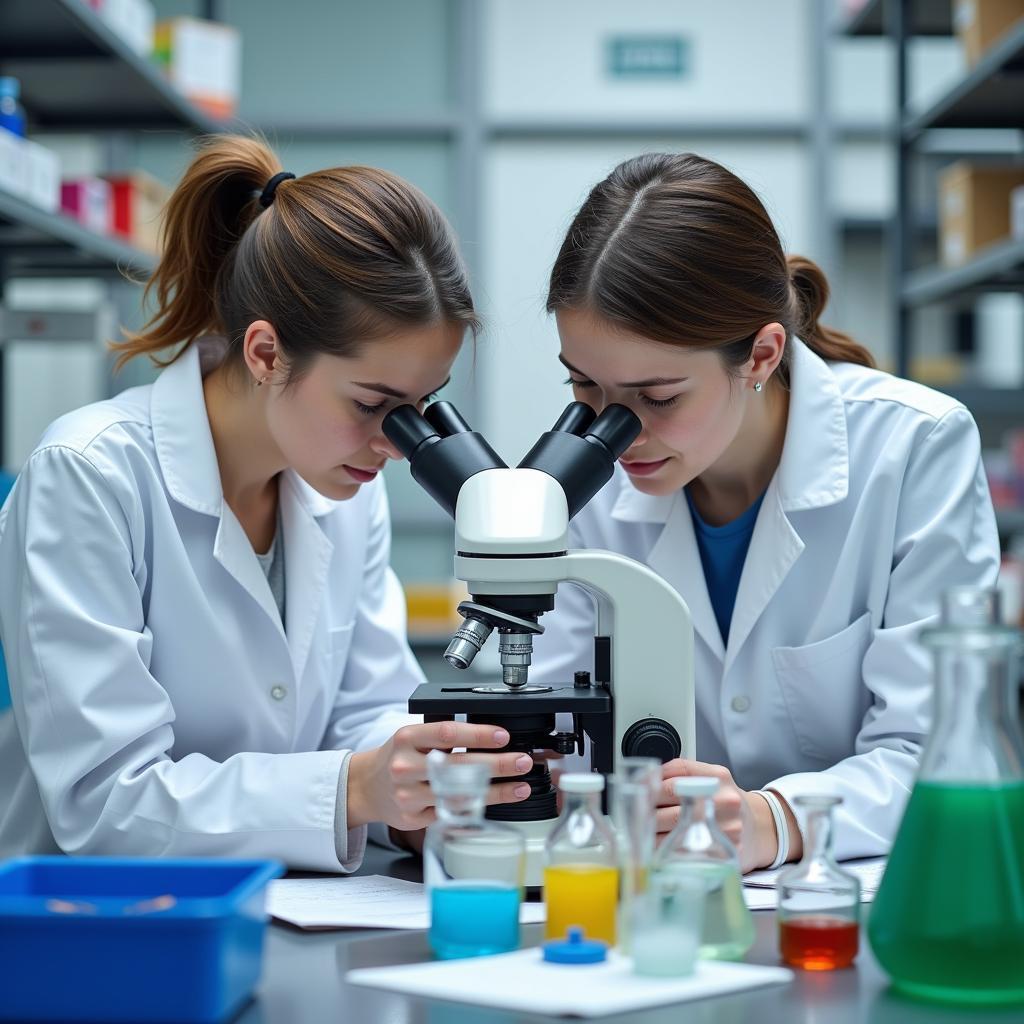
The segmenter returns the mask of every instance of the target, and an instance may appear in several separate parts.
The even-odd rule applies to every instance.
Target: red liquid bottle
[[[778,878],[780,955],[787,964],[802,969],[816,971],[840,969],[851,965],[859,950],[860,888],[859,879],[838,867],[832,855],[832,809],[841,802],[841,798],[825,795],[797,796],[794,802],[806,812],[807,820],[804,856],[800,863],[783,871]]]
[[[858,952],[859,944],[859,925],[854,921],[828,915],[800,916],[780,923],[780,954],[786,963],[807,970],[829,970],[843,968],[851,965]]]

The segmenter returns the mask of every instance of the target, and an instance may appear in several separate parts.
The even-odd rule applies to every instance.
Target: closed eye
[[[680,400],[678,395],[672,397],[668,399],[660,400],[654,399],[647,396],[641,395],[640,398],[643,403],[649,407],[659,409],[665,409],[674,406]]]

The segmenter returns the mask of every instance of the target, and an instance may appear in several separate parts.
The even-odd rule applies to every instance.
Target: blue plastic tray
[[[0,864],[0,1020],[216,1022],[236,1012],[249,997],[259,978],[266,918],[264,906],[266,884],[283,873],[283,866],[271,861],[174,860],[66,857],[23,857]]]

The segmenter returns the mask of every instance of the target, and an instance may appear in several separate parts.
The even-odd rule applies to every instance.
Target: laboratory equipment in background
[[[646,889],[656,845],[656,809],[661,780],[661,763],[653,758],[624,758],[619,760],[616,772],[606,778],[607,808],[616,834],[620,873],[620,908],[618,930],[618,944],[627,954],[631,949],[633,903]]]
[[[832,810],[843,801],[841,797],[818,794],[794,797],[794,801],[805,813],[804,846],[803,858],[799,863],[783,870],[777,881],[780,953],[785,963],[808,970],[830,970],[850,966],[858,953],[860,921],[860,884],[857,878],[839,867],[832,853]]]
[[[867,924],[871,949],[898,989],[911,995],[942,1001],[979,1004],[1024,1003],[1024,748],[1018,716],[1019,658],[1023,633],[1001,624],[996,591],[961,586],[944,594],[942,622],[921,632],[921,641],[933,651],[935,670],[934,719],[914,787]]]
[[[545,852],[544,885],[547,916],[545,934],[548,939],[565,938],[572,927],[581,928],[585,938],[615,945],[619,890],[619,857],[614,829],[601,810],[601,794],[604,788],[604,777],[596,773],[566,773],[558,780],[563,802],[560,818],[547,840]]]
[[[651,877],[643,892],[637,894],[630,908],[631,949],[635,974],[656,977],[683,977],[693,973],[698,955],[702,934],[706,888],[702,879],[681,873],[662,873]]]
[[[504,824],[485,820],[484,811],[490,778],[486,765],[458,762],[435,750],[427,756],[430,785],[436,799],[437,819],[428,826],[424,844],[424,877],[431,907],[429,944],[441,960],[508,952],[519,948],[519,913],[525,870],[525,843],[520,833]]]
[[[0,127],[16,136],[24,138],[26,131],[26,118],[24,109],[19,102],[20,92],[20,84],[18,79],[10,76],[0,76]]]
[[[706,894],[699,955],[706,959],[738,960],[749,950],[756,938],[752,916],[744,901],[737,850],[717,825],[714,805],[719,779],[706,776],[690,776],[673,779],[673,789],[680,802],[680,817],[675,827],[659,848],[654,858],[654,874],[670,877],[680,876],[697,879],[704,884]]]
[[[688,608],[677,592],[647,566],[609,551],[568,550],[568,522],[612,476],[615,461],[640,432],[640,422],[629,409],[611,404],[598,417],[588,405],[573,402],[514,470],[509,468],[449,403],[431,404],[423,414],[410,405],[394,409],[383,421],[384,434],[408,458],[413,476],[456,520],[455,576],[466,582],[472,599],[459,605],[464,620],[444,655],[450,664],[466,669],[494,629],[498,631],[502,678],[500,685],[455,687],[430,683],[416,688],[408,708],[431,722],[465,715],[468,721],[504,726],[510,734],[509,751],[583,752],[585,735],[590,741],[593,768],[602,773],[612,772],[621,757],[648,756],[662,762],[694,752],[693,630]],[[564,581],[579,583],[593,595],[597,609],[594,678],[582,670],[561,685],[529,686],[533,638],[545,629],[538,619],[554,607],[557,588]],[[539,757],[526,777],[532,793],[524,802],[488,808],[488,817],[513,822],[527,837],[527,886],[542,885],[544,843],[558,811],[547,763]],[[572,714],[572,732],[557,732],[555,713]]]

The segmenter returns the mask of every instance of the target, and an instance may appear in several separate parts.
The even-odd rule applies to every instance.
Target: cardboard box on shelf
[[[61,182],[61,209],[68,215],[89,229],[100,234],[110,234],[112,229],[111,185],[106,181],[96,177],[85,177]]]
[[[953,14],[954,29],[963,46],[968,66],[973,66],[989,48],[1000,39],[1024,17],[1024,0],[955,0]]]
[[[224,119],[233,115],[237,107],[241,73],[241,45],[238,30],[231,26],[190,17],[180,17],[161,22],[156,27],[154,56],[173,85],[190,101],[214,117]]]
[[[29,202],[51,213],[59,210],[61,195],[61,170],[59,156],[50,149],[31,140],[24,140],[26,167],[26,190],[24,196]]]
[[[143,57],[148,57],[153,49],[156,18],[155,6],[148,0],[88,0],[88,6],[95,10],[117,35],[123,39],[136,53]]]
[[[113,231],[126,238],[134,247],[156,255],[159,245],[160,219],[163,207],[170,190],[161,182],[143,171],[134,171],[128,174],[106,176],[111,188],[113,208]]]
[[[25,198],[28,186],[28,167],[25,140],[4,128],[0,127],[0,189],[20,198]]]
[[[972,164],[966,161],[959,161],[943,169],[938,178],[940,241],[941,262],[948,267],[966,263],[979,249],[1010,236],[1010,194],[1018,186],[1024,184],[1024,166],[1007,166]]]

